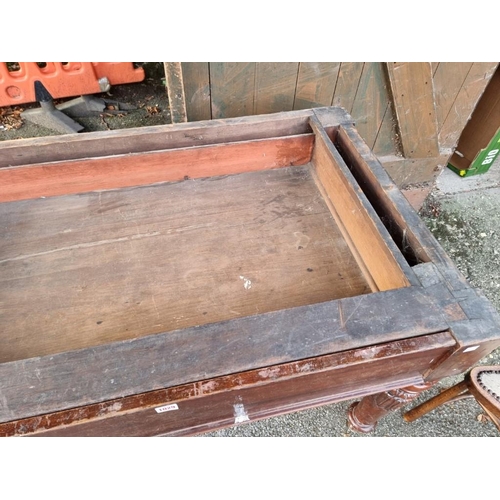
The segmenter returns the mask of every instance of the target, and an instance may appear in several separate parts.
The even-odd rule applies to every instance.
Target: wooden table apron
[[[170,233],[169,240],[192,246],[203,237],[203,246],[193,252],[196,290],[189,299],[176,298],[174,269],[172,290],[159,305],[143,300],[123,307],[132,325],[146,324],[143,329],[95,340],[84,333],[105,331],[102,318],[82,319],[83,330],[73,332],[64,322],[65,306],[53,304],[54,328],[44,322],[45,312],[19,310],[18,298],[0,292],[0,299],[11,308],[0,310],[6,330],[0,337],[4,357],[0,367],[0,435],[55,435],[106,436],[189,435],[346,399],[374,397],[409,387],[425,387],[444,377],[463,372],[500,345],[500,317],[480,291],[472,289],[402,195],[357,132],[350,116],[340,108],[322,108],[286,113],[60,137],[3,142],[0,147],[0,214],[11,237],[0,249],[0,280],[22,298],[26,292],[19,273],[42,256],[52,267],[44,272],[52,277],[56,266],[66,269],[58,257],[73,252],[108,255],[102,245],[128,245],[132,259],[146,248],[154,256],[160,240],[141,241]],[[33,207],[46,209],[46,226],[60,203],[67,203],[58,218],[65,223],[101,202],[104,195],[114,219],[102,212],[81,225],[81,234],[94,231],[94,220],[106,223],[107,239],[74,241],[73,229],[60,232],[57,248],[45,246],[44,227],[31,229],[21,254],[17,227],[26,228]],[[220,243],[226,256],[213,265],[224,275],[231,264],[242,269],[206,302],[199,288],[211,283],[203,267]],[[157,215],[141,222],[142,205],[134,200],[151,199]],[[336,277],[331,274],[341,264],[327,258],[332,251],[348,259]],[[174,199],[183,222],[161,211]],[[198,208],[185,196],[196,192],[211,204]],[[120,296],[120,283],[135,283],[117,267],[116,292]],[[246,247],[246,255],[239,255],[231,241],[211,240],[219,234]],[[253,186],[257,201],[245,204],[245,187]],[[57,325],[68,330],[68,345],[58,340]],[[320,235],[339,230],[335,245]],[[133,210],[112,202],[121,198],[131,200]],[[148,286],[158,292],[153,271]],[[181,258],[173,247],[165,258]],[[123,287],[122,297],[139,292]],[[270,267],[259,274],[255,269],[267,262]],[[180,308],[174,321],[168,307]],[[66,282],[79,269],[66,271]],[[26,271],[27,286],[36,280]],[[282,295],[276,295],[276,280],[282,287]],[[189,219],[194,210],[200,214],[196,221]],[[216,223],[206,217],[214,209]],[[120,314],[112,316],[119,330]],[[138,231],[129,235],[132,221]],[[75,296],[86,296],[82,286]]]

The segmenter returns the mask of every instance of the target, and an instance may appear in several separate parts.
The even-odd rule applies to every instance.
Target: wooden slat
[[[289,111],[293,109],[293,105],[296,86],[299,63],[289,62],[260,62],[256,64],[254,114],[262,114],[278,112]]]
[[[170,113],[172,123],[179,123],[187,121],[186,106],[182,68],[180,62],[164,62],[164,66],[166,82]]]
[[[405,262],[398,263],[388,246],[393,243],[381,222],[376,223],[377,215],[362,194],[355,191],[354,184],[354,179],[348,170],[339,154],[324,131],[316,118],[311,118],[311,124],[316,136],[315,145],[313,151],[313,163],[317,177],[325,190],[336,212],[333,215],[339,218],[375,285],[375,290],[387,290],[409,286],[409,282],[400,266],[408,267]],[[386,235],[387,241],[383,240],[381,234]],[[394,244],[394,251],[398,251]]]
[[[352,108],[358,87],[364,64],[363,62],[342,62],[340,68],[332,102],[332,106],[340,106],[347,110],[350,114],[352,112]]]
[[[442,148],[452,148],[457,145],[458,140],[478,101],[485,89],[498,64],[497,62],[493,63],[482,62],[473,64],[449,112],[444,121],[439,133],[439,143]]]
[[[372,149],[376,155],[386,156],[387,155],[397,155],[402,153],[401,148],[401,144],[398,133],[397,120],[392,102],[388,102],[383,120],[376,138],[375,143]]]
[[[406,158],[436,157],[439,153],[439,147],[437,139],[437,127],[433,88],[432,69],[429,62],[388,62],[387,67],[398,124],[403,152]]]
[[[327,354],[435,333],[447,330],[449,319],[443,312],[443,300],[446,304],[450,294],[445,287],[437,285],[436,293],[431,296],[419,287],[409,287],[272,312],[120,342],[46,356],[0,364],[0,379],[2,383],[2,404],[0,408],[0,422],[5,422],[192,382]]]
[[[207,120],[211,119],[210,79],[208,62],[183,62],[182,67],[186,106],[187,117],[188,121],[194,121]]]
[[[322,106],[331,106],[340,68],[340,63],[330,62],[301,62],[300,64],[293,110],[294,109],[304,109]]]
[[[118,156],[7,168],[0,170],[0,202],[87,192],[97,190],[121,188],[155,183],[238,173],[307,163],[310,159],[313,141],[313,134],[305,134],[299,136],[232,143]]]
[[[387,87],[386,77],[383,63],[373,62],[366,62],[363,68],[351,113],[355,121],[358,131],[370,148],[372,148],[379,133],[388,103],[390,99]]]
[[[451,109],[464,83],[473,63],[469,62],[443,62],[438,64],[434,74],[433,79],[436,107],[436,115],[438,131],[442,128],[443,124]]]
[[[111,436],[140,436],[164,434],[177,435],[188,435],[235,424],[234,403],[240,402],[248,413],[249,421],[347,399],[362,397],[367,394],[404,387],[423,382],[422,374],[434,360],[443,358],[455,345],[453,337],[447,332],[333,354],[217,378],[131,396],[41,416],[23,419],[0,425],[0,436],[25,435],[33,433],[38,435]],[[177,403],[175,412],[157,414],[154,408]],[[268,383],[272,374],[273,384]]]
[[[212,109],[212,118],[224,118],[250,115],[254,113],[255,84],[256,72],[256,63],[252,62],[210,62],[210,77]]]

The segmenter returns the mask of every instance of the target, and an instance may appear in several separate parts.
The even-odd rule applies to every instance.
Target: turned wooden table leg
[[[426,383],[388,391],[364,397],[361,401],[353,403],[350,407],[348,413],[348,422],[351,429],[363,433],[368,433],[374,430],[379,420],[389,413],[405,405],[413,400],[422,392],[433,386],[435,382],[431,383]]]

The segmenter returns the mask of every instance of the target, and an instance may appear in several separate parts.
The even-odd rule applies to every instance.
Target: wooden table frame
[[[500,345],[500,318],[487,299],[469,286],[358,134],[350,116],[340,108],[321,108],[258,116],[0,143],[0,203],[145,185],[308,165],[317,187],[341,231],[370,288],[370,293],[293,307],[92,346],[9,361],[0,364],[0,435],[93,436],[190,435],[320,405],[362,397],[349,413],[351,427],[368,433],[386,413],[402,406],[426,388],[445,377],[464,372]]]

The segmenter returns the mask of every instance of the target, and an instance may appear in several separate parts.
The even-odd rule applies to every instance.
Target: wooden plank
[[[439,62],[431,62],[432,70],[432,74],[435,75],[438,68],[440,64]]]
[[[210,79],[208,62],[182,62],[182,67],[186,106],[187,120],[192,121],[208,120],[211,119]]]
[[[254,112],[253,110],[253,114],[264,114],[278,112],[289,111],[293,109],[293,105],[298,73],[299,63],[289,62],[260,62],[256,64]]]
[[[182,69],[180,62],[164,62],[164,67],[169,105],[171,121],[171,123],[187,122],[186,105]]]
[[[380,156],[379,160],[399,188],[404,188],[413,184],[426,183],[430,183],[434,181],[442,170],[447,164],[450,155],[449,151],[445,151],[436,157],[426,158],[404,158],[392,155],[388,156]]]
[[[352,398],[358,398],[374,392],[381,392],[422,382],[422,374],[434,359],[441,359],[456,345],[453,337],[446,332],[334,354],[237,374],[122,398],[43,416],[32,417],[0,425],[0,436],[26,435],[34,432],[38,435],[113,436],[140,436],[166,434],[175,435],[189,435],[235,424],[235,402],[242,404],[250,421]],[[158,414],[155,408],[171,404],[177,405],[178,411]],[[274,382],[269,384],[270,375]]]
[[[442,148],[452,148],[456,146],[458,140],[478,101],[485,89],[498,65],[498,62],[492,63],[482,62],[473,64],[461,88],[456,97],[454,103],[444,121],[439,133],[439,142]]]
[[[254,101],[255,93],[256,63],[252,62],[210,62],[210,78],[212,109],[212,118],[223,118],[243,116],[254,114],[255,105]]]
[[[450,293],[443,285],[439,293],[429,294],[419,287],[408,287],[390,291],[364,295],[266,313],[119,342],[0,364],[3,403],[0,407],[0,423],[174,386],[240,372],[363,347],[435,333],[447,330],[450,319],[443,312],[441,302],[449,299]]]
[[[304,166],[148,187],[0,204],[0,218],[2,222],[0,289],[0,362],[39,356],[245,316],[368,293],[369,289],[325,203],[319,195],[308,166]]]
[[[311,118],[311,124],[316,136],[312,159],[315,172],[335,210],[334,217],[339,217],[338,223],[343,225],[375,285],[375,290],[387,290],[409,286],[409,282],[400,266],[408,267],[405,262],[398,262],[395,257],[398,251],[376,214],[362,193],[356,192],[354,187],[356,182],[345,165],[342,159],[316,118]],[[381,235],[386,236],[384,240]]]
[[[95,157],[154,151],[187,147],[301,134],[310,132],[308,120],[313,110],[298,110],[286,113],[252,116],[220,120],[213,120],[196,123],[184,123],[172,125],[166,125],[68,135],[5,141],[0,141],[0,168],[14,166]],[[341,123],[353,123],[351,118],[342,108],[316,108],[315,113],[322,112],[324,127],[336,126]]]
[[[359,82],[363,69],[365,63],[361,62],[342,62],[340,68],[332,102],[332,106],[340,106],[347,110],[351,114],[353,105],[359,84]]]
[[[406,158],[419,158],[434,157],[439,154],[439,147],[437,139],[437,127],[433,88],[432,69],[429,62],[387,62],[387,67],[398,125],[403,153]]]
[[[447,268],[456,269],[454,265],[424,223],[405,198],[373,152],[369,149],[353,126],[341,126],[338,131],[336,140],[340,151],[348,164],[352,173],[391,234],[398,245],[404,253],[411,251],[415,262],[434,262],[442,264]]]
[[[364,64],[358,87],[352,108],[352,115],[356,123],[358,131],[370,148],[373,148],[381,126],[389,100],[390,100],[387,85],[385,71],[383,63],[371,62],[364,63]]]
[[[301,62],[299,68],[299,73],[297,83],[297,87],[294,102],[293,109],[301,109],[314,108],[320,106],[331,106],[340,68],[340,63],[336,62]]]
[[[392,103],[388,102],[384,116],[372,150],[373,150],[376,155],[386,156],[384,155],[401,155],[402,153],[401,143],[398,132],[397,119]]]
[[[41,164],[0,169],[0,202],[87,192],[98,190],[121,188],[171,181],[230,174],[304,164],[310,160],[313,141],[313,134],[305,134],[299,136],[213,145],[136,154]]]
[[[436,115],[438,131],[440,131],[446,118],[448,115],[464,83],[473,63],[469,62],[441,62],[435,70],[433,77],[433,82],[436,106]]]

